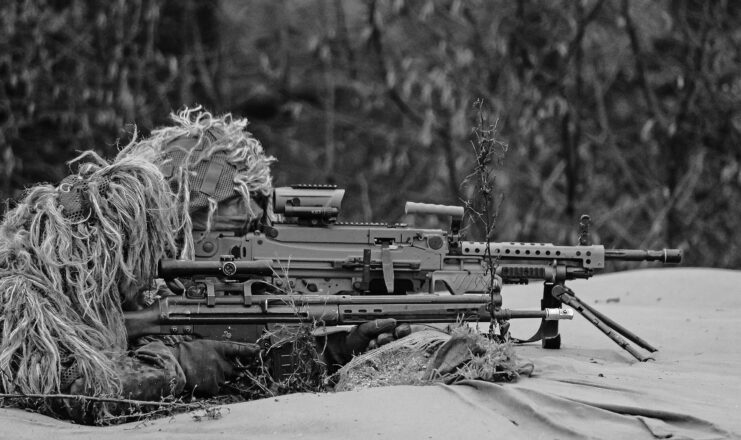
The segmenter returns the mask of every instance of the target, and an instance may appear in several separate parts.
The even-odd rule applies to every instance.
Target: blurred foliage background
[[[458,205],[474,191],[463,182],[474,166],[470,134],[476,118],[472,103],[480,98],[497,118],[498,136],[510,146],[502,168],[497,173],[497,192],[503,196],[494,240],[575,243],[577,219],[582,212],[592,215],[595,241],[610,247],[680,247],[686,250],[686,265],[740,268],[741,254],[738,225],[741,214],[741,3],[733,1],[671,0],[127,0],[10,0],[0,3],[0,200],[8,200],[0,210],[7,210],[29,185],[42,181],[56,183],[69,172],[66,162],[83,150],[94,149],[109,157],[131,139],[134,123],[142,136],[166,122],[170,111],[199,104],[215,113],[228,112],[251,119],[251,130],[278,161],[273,169],[277,186],[298,183],[333,183],[348,189],[343,207],[345,220],[402,220],[405,200]]]

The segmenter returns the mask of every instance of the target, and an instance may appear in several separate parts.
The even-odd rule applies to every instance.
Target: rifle
[[[461,320],[497,322],[505,333],[510,319],[541,318],[541,326],[534,336],[521,342],[542,341],[543,348],[560,348],[559,321],[573,318],[573,310],[561,307],[568,304],[640,361],[649,359],[625,341],[621,335],[647,350],[657,349],[582,301],[564,283],[569,280],[587,278],[605,267],[606,261],[654,261],[679,264],[683,254],[677,249],[650,250],[610,249],[588,243],[589,217],[582,216],[579,244],[573,247],[543,243],[474,242],[461,240],[461,227],[464,211],[462,207],[407,202],[405,213],[450,216],[450,230],[413,228],[403,224],[337,222],[344,191],[333,186],[300,186],[275,188],[273,196],[274,211],[286,218],[253,231],[225,231],[195,232],[196,260],[160,260],[158,276],[171,284],[174,279],[189,279],[189,286],[179,295],[162,298],[152,308],[127,314],[126,322],[129,339],[148,334],[189,334],[207,338],[256,342],[267,324],[317,322],[327,325],[356,324],[379,318],[394,318],[401,322],[454,322]],[[510,310],[502,308],[501,285],[526,283],[539,280],[545,284],[539,310]]]

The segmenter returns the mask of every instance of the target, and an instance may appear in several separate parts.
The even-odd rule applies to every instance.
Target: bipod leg
[[[653,359],[652,357],[643,355],[625,340],[622,335],[645,348],[652,351],[636,341],[634,339],[640,340],[649,347],[656,351],[653,347],[609,318],[605,320],[606,316],[592,308],[581,301],[571,290],[566,287],[558,284],[552,291],[553,296],[562,302],[568,305],[578,312],[596,327],[615,342],[615,343],[628,352],[638,360],[642,362]]]
[[[535,334],[526,340],[512,339],[517,343],[524,343],[535,342],[540,340],[543,348],[550,349],[559,349],[561,344],[561,339],[558,326],[558,320],[548,320],[542,319],[539,327]],[[552,294],[554,283],[545,282],[544,285],[543,297],[541,301],[541,311],[550,308],[560,308],[562,302]]]
[[[611,328],[613,329],[623,336],[637,345],[652,353],[659,350],[629,330],[602,313],[587,304],[582,302],[581,305],[587,310],[593,314]]]

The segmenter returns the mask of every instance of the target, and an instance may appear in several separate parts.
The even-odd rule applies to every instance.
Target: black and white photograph
[[[721,0],[1,0],[0,5],[0,425],[0,439],[322,439],[741,439],[741,1]]]

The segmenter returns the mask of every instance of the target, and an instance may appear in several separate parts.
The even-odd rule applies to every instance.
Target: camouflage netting
[[[130,145],[120,153],[118,157],[129,156],[147,157],[159,166],[177,196],[180,208],[182,245],[180,259],[192,259],[194,251],[193,237],[194,221],[201,221],[196,229],[209,231],[217,214],[227,215],[232,212],[238,215],[243,226],[262,217],[271,218],[270,196],[272,189],[270,166],[274,158],[266,155],[259,141],[245,130],[248,123],[247,119],[235,119],[230,115],[217,117],[199,108],[186,109],[176,115],[171,116],[176,125],[155,130],[149,138]],[[249,212],[249,217],[245,218],[244,212]],[[236,204],[238,208],[230,211]]]
[[[496,382],[516,380],[521,374],[528,375],[532,373],[532,364],[519,362],[510,342],[498,343],[480,334],[474,329],[464,326],[457,326],[449,334],[436,330],[419,331],[354,358],[337,372],[339,379],[335,388],[339,392],[374,387],[397,385],[421,385],[437,383],[452,383],[466,379],[476,379]]]
[[[80,166],[78,175],[66,179],[59,187],[41,185],[31,188],[17,207],[8,213],[0,225],[0,311],[2,322],[2,338],[0,342],[0,371],[4,392],[46,393],[59,392],[61,372],[74,362],[87,387],[94,394],[116,393],[118,386],[111,359],[126,348],[126,337],[121,306],[120,281],[151,280],[158,259],[175,252],[173,231],[178,222],[174,214],[172,194],[156,165],[142,158],[123,157],[109,164],[92,152],[77,158],[90,160]]]

